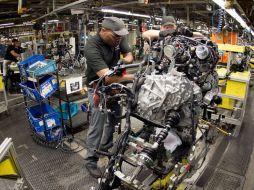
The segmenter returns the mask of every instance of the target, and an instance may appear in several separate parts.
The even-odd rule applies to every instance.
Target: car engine
[[[200,117],[204,116],[204,109],[216,103],[218,88],[218,79],[217,74],[214,70],[218,59],[218,54],[217,47],[211,41],[202,39],[193,39],[182,36],[170,36],[154,44],[151,49],[150,60],[153,66],[150,72],[137,75],[132,88],[133,98],[128,89],[118,84],[113,84],[106,89],[112,88],[129,93],[126,97],[131,106],[127,106],[126,123],[125,130],[120,138],[114,151],[114,156],[111,156],[105,176],[100,184],[100,189],[113,189],[122,186],[126,189],[174,189],[184,177],[194,163],[194,149],[192,148],[195,144],[197,129]],[[137,132],[131,132],[130,120],[129,116],[135,117],[144,123],[143,127]],[[121,169],[123,162],[127,162],[135,168],[130,174],[126,174]],[[122,145],[122,149],[118,147]]]

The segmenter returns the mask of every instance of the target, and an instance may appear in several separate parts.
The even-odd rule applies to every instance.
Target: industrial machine
[[[59,39],[53,41],[48,50],[48,57],[55,60],[58,64],[58,67],[60,74],[64,76],[75,73],[85,73],[86,67],[86,61],[85,57],[81,54],[80,53],[76,56],[73,50],[75,46],[75,40],[73,45],[68,42],[63,38],[57,38]],[[72,41],[74,40],[69,40]]]
[[[105,112],[110,111],[110,103],[113,99],[117,99],[117,102],[124,105],[125,113],[121,118],[126,120],[126,124],[123,130],[117,139],[111,152],[104,152],[97,150],[98,154],[109,156],[109,162],[103,175],[98,189],[102,190],[119,188],[126,189],[152,189],[156,190],[169,189],[175,189],[183,180],[200,158],[200,154],[196,154],[195,147],[198,140],[196,137],[197,130],[203,123],[199,122],[201,118],[210,121],[208,108],[210,109],[216,103],[220,103],[221,99],[217,96],[218,88],[218,80],[217,75],[214,69],[218,59],[218,52],[216,47],[211,41],[200,39],[193,39],[183,36],[172,36],[170,35],[157,43],[153,44],[150,56],[139,64],[124,65],[120,64],[110,70],[108,74],[95,81],[96,85],[94,97],[95,102],[97,102],[100,109]],[[105,76],[111,76],[127,68],[140,66],[131,88],[120,83],[115,83],[105,86],[104,83]],[[130,117],[134,117],[143,122],[138,131],[132,130]],[[125,168],[126,164],[132,166],[133,170],[129,170]],[[204,132],[204,137],[209,130],[209,126]],[[124,81],[125,84],[131,81]]]
[[[235,137],[239,134],[243,121],[244,117],[248,94],[251,75],[250,69],[252,64],[249,64],[251,55],[251,50],[249,47],[245,46],[226,44],[218,44],[219,51],[227,52],[228,56],[226,65],[218,64],[216,70],[218,74],[219,78],[219,94],[222,98],[222,104],[218,105],[217,113],[213,114],[212,117],[214,120],[219,119],[221,124],[224,124],[231,132]]]

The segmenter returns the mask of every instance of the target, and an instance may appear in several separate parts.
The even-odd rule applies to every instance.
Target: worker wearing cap
[[[20,41],[19,43],[18,39],[13,39],[12,42],[12,44],[8,46],[4,57],[3,68],[3,79],[5,82],[5,88],[7,88],[6,78],[8,66],[9,65],[13,62],[19,62],[17,61],[21,59],[21,53],[25,52],[24,51],[22,47],[20,45]]]
[[[178,34],[183,35],[189,37],[204,37],[201,33],[197,32],[192,32],[186,28],[182,27],[183,28],[177,28],[176,22],[173,16],[164,16],[161,23],[160,30],[148,30],[142,33],[143,38],[152,42],[152,41],[157,39],[160,37],[164,37],[168,35],[174,35]]]
[[[114,17],[108,17],[103,20],[101,28],[99,32],[87,42],[85,49],[85,55],[87,62],[87,69],[86,74],[87,78],[88,94],[89,101],[91,108],[91,112],[90,123],[88,132],[87,137],[87,153],[85,159],[85,165],[91,176],[98,178],[101,176],[101,172],[97,165],[98,157],[95,152],[96,149],[107,150],[113,146],[113,137],[114,127],[119,123],[114,115],[118,115],[120,112],[120,107],[118,103],[114,103],[111,107],[111,113],[104,113],[100,111],[98,107],[96,107],[93,97],[94,88],[88,84],[104,75],[108,72],[110,68],[116,65],[120,58],[120,54],[124,55],[122,61],[124,63],[131,63],[133,60],[131,49],[127,41],[127,36],[128,32],[124,25],[123,21],[118,18]],[[123,76],[118,76],[106,77],[106,83],[109,84],[115,82],[119,82],[125,80],[134,80],[134,75],[127,74]]]
[[[17,39],[13,39],[12,42],[12,44],[7,47],[6,53],[4,57],[4,63],[3,72],[3,76],[6,76],[7,69],[8,65],[9,64],[13,62],[18,62],[19,59],[21,59],[21,53],[23,53],[23,49],[20,47],[20,43]]]

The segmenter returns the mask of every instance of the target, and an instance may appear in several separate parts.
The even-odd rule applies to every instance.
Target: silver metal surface
[[[221,93],[218,93],[219,96],[229,98],[236,100],[244,101],[243,100],[245,99],[237,96],[229,95]]]
[[[27,188],[26,183],[24,176],[24,174],[17,159],[17,154],[14,147],[12,140],[12,138],[5,138],[5,139],[1,145],[0,146],[0,162],[1,162],[3,158],[7,156],[11,162],[13,167],[15,168],[15,172],[16,171],[19,178],[17,180],[13,189],[16,190],[22,190]]]
[[[26,186],[25,187],[25,182],[23,178],[18,178],[14,186],[13,190],[24,190],[29,188]]]
[[[176,110],[194,98],[199,98],[198,94],[202,94],[200,88],[193,82],[187,79],[187,77],[182,73],[173,70],[167,74],[161,75],[150,75],[146,76],[146,79],[139,92],[138,103],[137,111],[138,111],[140,115],[148,119],[158,121],[159,123],[163,123],[165,118],[165,114],[166,114],[168,110]],[[194,96],[194,88],[197,95],[198,96]],[[196,101],[202,101],[201,100]]]
[[[12,145],[13,145],[12,140],[11,138],[5,138],[5,139],[0,146],[0,162],[2,160],[4,156],[6,156],[7,153]]]

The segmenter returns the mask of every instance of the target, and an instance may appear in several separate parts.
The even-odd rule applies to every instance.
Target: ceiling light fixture
[[[10,26],[15,24],[13,23],[3,23],[5,24],[0,24],[0,26]]]
[[[111,9],[101,9],[101,11],[105,13],[109,13],[118,14],[131,16],[140,17],[147,18],[151,18],[151,16],[142,14],[134,13],[133,13],[129,11],[128,12],[126,11],[119,11]]]
[[[59,22],[59,20],[48,20],[48,23]]]

